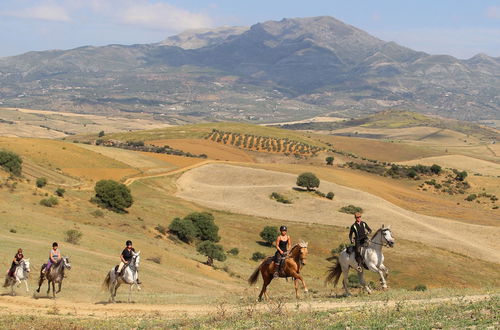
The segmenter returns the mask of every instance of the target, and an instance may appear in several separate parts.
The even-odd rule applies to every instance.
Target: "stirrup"
[[[277,271],[275,271],[273,275],[273,278],[279,278],[279,272]]]

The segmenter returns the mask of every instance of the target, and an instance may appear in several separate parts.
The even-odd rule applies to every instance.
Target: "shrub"
[[[239,254],[239,249],[237,248],[233,248],[228,251],[227,252],[227,253],[235,256]]]
[[[278,202],[286,204],[291,204],[292,202],[284,196],[278,193],[274,192],[270,195],[270,198],[276,200]]]
[[[434,164],[430,167],[430,171],[434,174],[440,174],[442,170],[441,166],[437,165],[438,164]]]
[[[9,232],[12,233],[17,233],[17,230],[15,229],[10,229]]]
[[[47,185],[47,179],[43,177],[39,178],[38,177],[36,181],[36,185],[38,188],[42,188]]]
[[[40,202],[41,205],[48,207],[52,207],[58,204],[58,200],[55,196],[51,196],[51,197],[43,199]]]
[[[462,172],[455,170],[454,169],[454,173],[456,174],[455,180],[462,181],[466,180],[465,179],[468,175],[466,171],[460,171]]]
[[[168,231],[168,228],[163,226],[159,224],[154,228],[157,230],[157,231],[164,235],[166,235]]]
[[[333,192],[329,192],[326,194],[326,198],[331,199],[329,200],[333,200],[334,196],[335,196]]]
[[[324,198],[325,197],[327,196],[322,192],[318,190],[314,192],[316,193],[315,194],[319,196]]]
[[[65,241],[72,244],[78,244],[80,240],[83,235],[81,232],[75,229],[72,229],[65,232]]]
[[[420,284],[419,284],[415,286],[413,290],[416,291],[422,291],[422,292],[427,290],[427,289],[426,285]]]
[[[263,259],[267,257],[266,256],[264,253],[260,252],[254,252],[251,259],[254,261],[258,261]]]
[[[307,190],[312,190],[315,188],[319,187],[320,183],[320,181],[316,176],[316,175],[310,172],[306,172],[301,174],[300,174],[297,179],[296,183],[298,186],[307,188]]]
[[[333,165],[334,159],[334,157],[333,156],[329,156],[324,160],[326,160],[326,164],[329,165]]]
[[[360,285],[359,278],[357,274],[352,274],[348,276],[348,285],[351,287],[355,288],[360,287]]]
[[[274,241],[276,240],[279,235],[279,232],[277,228],[272,226],[265,226],[259,235],[267,244],[271,246]]]
[[[334,255],[339,253],[347,247],[350,245],[347,243],[340,243],[338,247],[331,250],[331,254]]]
[[[174,234],[182,241],[188,243],[189,243],[195,239],[196,235],[196,231],[197,231],[194,225],[191,221],[184,220],[180,218],[175,218],[169,226],[169,230]]]
[[[356,212],[362,213],[363,209],[360,207],[359,207],[352,205],[347,205],[349,206],[345,206],[339,209],[339,212],[347,213],[349,214],[353,214],[358,213]]]
[[[213,215],[209,213],[205,212],[194,212],[187,215],[184,219],[186,221],[191,221],[196,229],[196,237],[203,241],[207,240],[215,242],[219,242],[220,238],[218,234],[219,227],[215,224]]]
[[[413,169],[410,169],[407,174],[408,177],[411,178],[415,178],[417,176],[417,172]]]
[[[128,212],[125,209],[130,207],[133,203],[133,199],[129,188],[123,184],[117,182],[113,180],[101,180],[96,183],[95,188],[96,196],[91,200],[101,206],[118,213],[124,213]]]
[[[65,191],[66,193],[65,189],[61,188],[57,188],[55,192],[56,195],[60,197],[64,197]]]
[[[100,131],[98,135],[98,137],[104,137],[105,136],[105,132],[104,131]]]
[[[212,266],[213,266],[213,260],[223,261],[226,260],[226,255],[222,246],[211,241],[202,241],[197,247],[197,251],[202,254],[206,256],[207,256],[207,265]]]
[[[472,201],[476,199],[477,197],[477,195],[475,194],[471,194],[464,199],[467,201]]]
[[[1,167],[10,173],[16,176],[20,176],[22,171],[22,159],[16,154],[12,152],[3,150],[1,151],[0,152],[0,167]]]
[[[157,264],[161,264],[161,256],[157,256],[153,257],[147,258],[147,260],[151,261]]]
[[[91,215],[92,215],[97,218],[100,217],[104,217],[104,213],[100,210],[96,210],[92,212],[91,211]]]

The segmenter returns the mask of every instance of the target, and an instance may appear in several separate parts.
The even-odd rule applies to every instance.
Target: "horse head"
[[[132,261],[136,268],[138,268],[140,263],[140,252],[139,250],[136,254],[136,252],[132,252],[133,255],[132,260]]]
[[[23,259],[22,262],[22,266],[24,271],[28,273],[30,273],[30,264],[29,259]]]
[[[300,262],[302,265],[306,265],[307,261],[308,251],[308,242],[305,242],[301,240],[298,244],[300,257],[299,255]]]
[[[70,257],[64,257],[62,258],[63,266],[63,267],[68,269],[69,271],[71,268],[71,264],[69,258]]]
[[[382,226],[381,231],[384,242],[387,246],[392,247],[394,246],[395,242],[394,238],[392,237],[392,233],[390,229],[390,225],[386,227],[383,224]]]

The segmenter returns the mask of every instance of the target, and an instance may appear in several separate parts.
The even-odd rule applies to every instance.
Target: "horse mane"
[[[297,242],[290,250],[290,254],[295,248],[301,247],[299,248],[307,248],[308,246],[308,242],[306,242],[302,240],[300,240],[298,244]]]
[[[376,237],[377,234],[383,230],[381,229],[385,229],[384,228],[380,228],[372,235],[371,239],[374,239],[372,238]]]

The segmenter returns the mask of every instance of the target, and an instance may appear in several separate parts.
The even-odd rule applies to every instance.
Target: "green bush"
[[[16,154],[12,152],[3,150],[0,150],[0,167],[1,167],[10,173],[16,176],[20,176],[22,171],[22,159]]]
[[[104,137],[105,136],[105,132],[104,131],[100,131],[98,135],[98,137]]]
[[[58,204],[58,200],[55,196],[51,196],[51,197],[43,199],[40,202],[41,205],[48,207],[52,207]]]
[[[461,171],[461,172],[457,170],[454,170],[454,172],[456,175],[455,180],[462,181],[466,180],[465,179],[468,175],[469,174],[465,171]]]
[[[430,171],[434,174],[440,174],[442,170],[441,166],[437,165],[438,164],[434,164],[430,167]]]
[[[357,274],[352,274],[348,276],[348,285],[351,287],[356,288],[360,287],[360,285],[359,278]]]
[[[65,189],[61,188],[57,188],[55,192],[56,195],[60,197],[64,197],[65,191],[66,193]]]
[[[477,197],[477,195],[475,194],[471,194],[464,199],[467,201],[472,201],[476,199]]]
[[[266,256],[264,253],[260,252],[254,252],[251,259],[254,261],[258,261],[263,259],[267,257]]]
[[[168,228],[163,226],[159,224],[154,228],[157,230],[157,231],[164,235],[166,235],[168,231]]]
[[[277,228],[273,226],[267,226],[263,228],[263,229],[259,234],[262,239],[269,245],[271,246],[274,241],[275,243],[275,241],[279,235],[279,232]]]
[[[315,194],[321,197],[325,198],[326,196],[324,193],[318,190],[316,192],[315,190]]]
[[[347,205],[349,206],[345,206],[339,209],[339,213],[340,212],[351,214],[354,214],[358,212],[361,213],[363,212],[363,209],[360,207],[359,207],[352,205]]]
[[[215,242],[219,242],[220,238],[218,234],[219,227],[215,224],[213,215],[207,212],[194,212],[187,215],[184,219],[186,221],[191,221],[196,229],[196,237],[203,241],[207,240]]]
[[[96,196],[90,201],[92,201],[103,207],[118,213],[124,213],[128,212],[124,209],[131,207],[133,203],[133,199],[130,190],[126,185],[117,182],[113,180],[101,180],[96,183],[95,188]]]
[[[197,251],[202,254],[208,257],[207,262],[208,266],[212,266],[213,265],[213,261],[214,259],[220,261],[225,261],[227,257],[222,246],[211,241],[202,241],[197,247]]]
[[[333,156],[329,156],[324,160],[326,160],[326,164],[329,165],[333,165],[334,159],[334,157]]]
[[[78,244],[80,240],[83,235],[81,232],[75,229],[72,229],[65,232],[65,241],[72,244]]]
[[[337,248],[333,248],[331,251],[331,254],[334,255],[338,254],[339,253],[343,250],[349,246],[351,245],[347,243],[341,243]]]
[[[235,256],[239,254],[239,249],[237,248],[233,248],[228,251],[227,252],[227,253]]]
[[[188,243],[192,242],[195,239],[197,230],[196,229],[194,225],[191,221],[187,221],[180,218],[175,218],[169,226],[169,231],[176,235],[181,241]]]
[[[104,213],[100,210],[96,210],[92,212],[91,211],[91,215],[92,215],[97,218],[100,217],[104,217]]]
[[[276,200],[278,202],[286,204],[291,204],[292,202],[284,196],[278,193],[274,192],[270,195],[270,198]]]
[[[326,194],[326,198],[331,199],[329,200],[333,200],[333,199],[335,195],[333,192],[329,192]]]
[[[306,188],[308,190],[313,190],[318,187],[319,187],[320,183],[320,181],[316,176],[316,175],[310,172],[306,172],[299,175],[296,182],[297,186]]]
[[[36,185],[38,188],[42,188],[47,185],[47,179],[44,177],[40,177],[42,178],[37,178],[36,183]]]
[[[413,290],[416,291],[426,291],[427,289],[426,285],[420,284],[419,284],[415,286]]]

